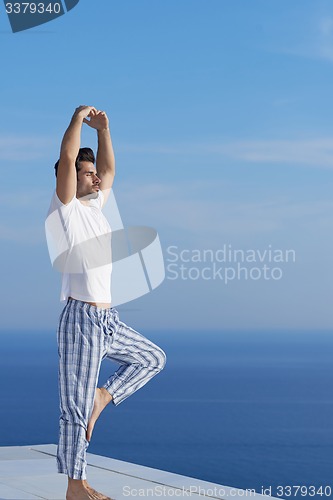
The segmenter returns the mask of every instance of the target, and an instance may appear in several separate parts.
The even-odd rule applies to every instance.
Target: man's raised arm
[[[97,112],[95,108],[91,106],[80,106],[75,110],[70,123],[64,135],[61,145],[60,158],[57,173],[56,191],[58,196],[62,203],[66,204],[70,202],[76,194],[77,184],[77,174],[75,166],[75,163],[80,147],[81,132],[83,121],[84,123],[87,117],[93,117]]]
[[[115,158],[112,143],[109,127],[109,121],[105,111],[98,111],[88,120],[84,120],[89,126],[97,130],[98,138],[98,146],[96,158],[96,164],[97,176],[101,179],[100,188],[103,192],[104,196],[104,202],[105,202],[110,192],[113,182],[115,174]]]

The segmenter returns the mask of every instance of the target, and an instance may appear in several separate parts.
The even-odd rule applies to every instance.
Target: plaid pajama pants
[[[86,479],[86,453],[89,443],[86,439],[86,431],[92,410],[101,362],[106,357],[120,364],[119,369],[105,382],[104,387],[111,395],[113,404],[118,405],[146,383],[165,367],[166,356],[163,350],[142,335],[119,320],[116,308],[102,309],[76,299],[69,299],[60,316],[57,334],[58,344],[59,364],[60,428],[57,455],[58,473],[64,473],[74,479]]]

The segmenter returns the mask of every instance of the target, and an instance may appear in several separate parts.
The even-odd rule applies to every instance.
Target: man
[[[115,173],[115,162],[107,114],[91,106],[81,106],[76,109],[62,140],[60,158],[55,166],[57,180],[46,223],[46,229],[50,254],[52,244],[65,250],[60,261],[63,274],[62,281],[61,300],[68,300],[61,314],[57,331],[59,360],[60,428],[57,456],[58,472],[68,474],[68,485],[66,500],[109,500],[106,496],[95,491],[86,481],[86,452],[96,420],[109,402],[117,405],[145,384],[165,366],[166,356],[162,349],[119,320],[118,312],[111,304],[111,272],[112,268],[110,243],[111,229],[102,211],[110,192]],[[89,148],[80,148],[80,139],[83,122],[98,131],[98,148],[95,167],[94,152]],[[118,362],[121,366],[106,382],[103,387],[97,388],[101,360],[106,357]]]

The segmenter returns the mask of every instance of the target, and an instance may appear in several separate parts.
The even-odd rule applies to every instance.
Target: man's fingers
[[[99,110],[92,106],[84,106],[82,107],[87,113],[85,117],[84,116],[83,122],[93,128],[98,128],[99,119],[106,120],[108,120],[107,116],[105,111]]]
[[[92,106],[82,105],[80,105],[77,109],[76,107],[75,113],[76,115],[80,113],[81,114],[83,114],[84,118],[89,117],[93,118],[92,117],[96,116],[97,112],[96,108]]]
[[[98,113],[97,112],[96,108],[92,107],[88,107],[90,108],[90,112],[89,112],[88,116],[93,116]]]
[[[85,118],[83,119],[83,123],[87,124],[88,126],[92,127],[91,120],[89,120]]]

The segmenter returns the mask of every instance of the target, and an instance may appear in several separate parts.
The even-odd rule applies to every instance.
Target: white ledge
[[[189,497],[198,498],[229,499],[239,498],[246,499],[267,500],[267,496],[248,490],[242,490],[235,487],[221,485],[127,462],[88,453],[87,458],[88,467],[87,472],[89,483],[96,489],[116,500],[126,498],[185,498]],[[67,477],[63,474],[58,474],[56,468],[56,444],[21,446],[9,447],[0,447],[0,500],[64,500],[67,486]]]

